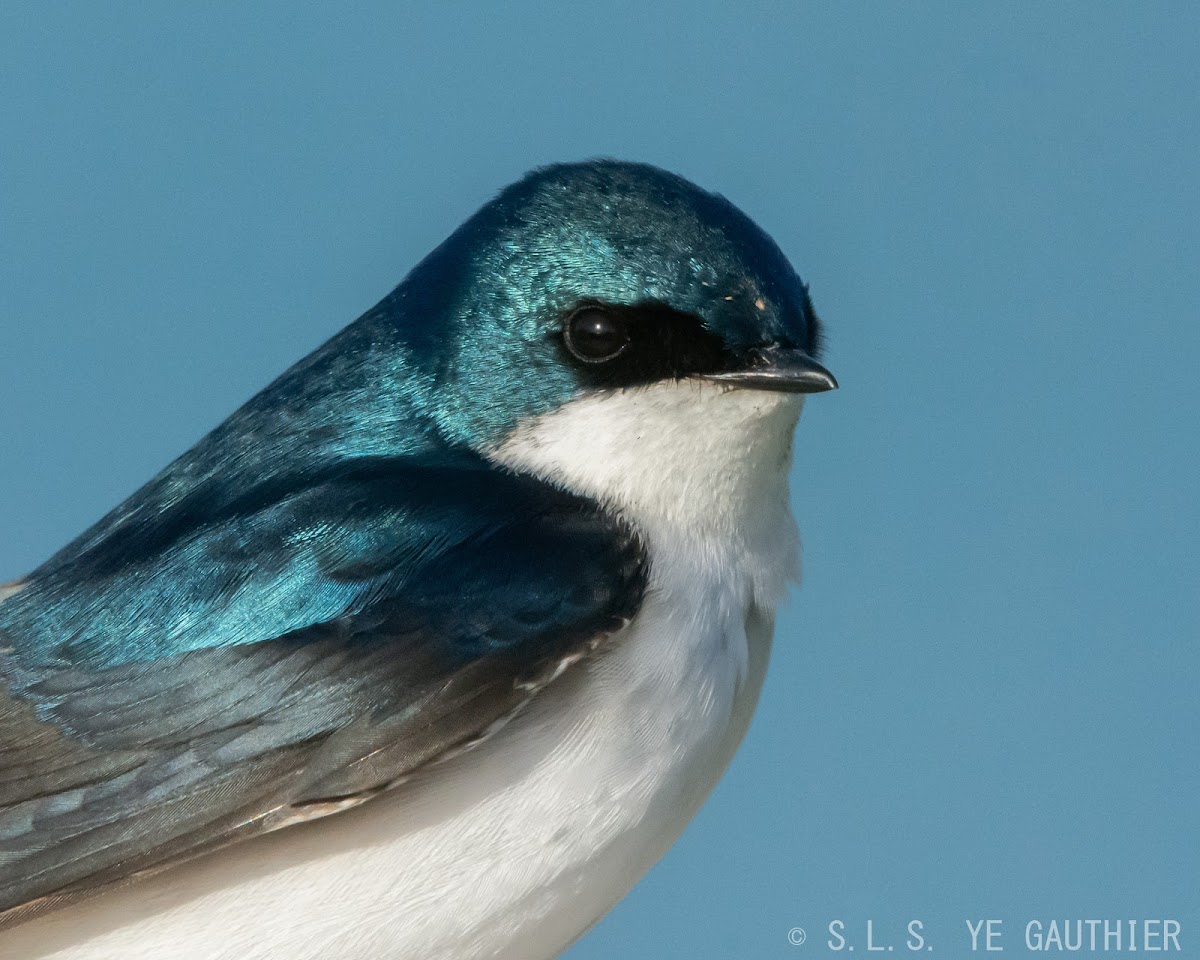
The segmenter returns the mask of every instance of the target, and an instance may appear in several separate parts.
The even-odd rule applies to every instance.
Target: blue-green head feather
[[[544,167],[503,191],[428,257],[392,295],[398,307],[394,314],[412,362],[431,375],[427,405],[442,431],[457,441],[483,447],[499,439],[520,417],[552,409],[584,390],[697,372],[665,355],[627,358],[646,361],[640,376],[631,371],[608,372],[574,360],[563,345],[563,324],[573,311],[590,304],[627,309],[633,326],[646,314],[662,323],[677,314],[672,330],[689,338],[702,331],[717,354],[704,367],[738,367],[749,350],[770,345],[797,348],[815,357],[819,349],[819,326],[804,284],[771,238],[725,198],[703,190],[680,177],[648,165],[604,160]]]

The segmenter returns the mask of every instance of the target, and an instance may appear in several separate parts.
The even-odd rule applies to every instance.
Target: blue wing
[[[10,921],[110,883],[298,819],[297,812],[333,799],[365,798],[447,750],[471,742],[635,614],[645,585],[645,554],[630,532],[594,504],[497,469],[471,454],[442,454],[437,457],[364,457],[337,463],[300,478],[273,476],[236,497],[182,497],[148,514],[135,511],[90,533],[31,575],[21,591],[0,603],[0,909]]]

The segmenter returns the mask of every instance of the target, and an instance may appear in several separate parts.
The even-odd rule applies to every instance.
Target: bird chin
[[[787,475],[791,460],[793,432],[803,406],[803,394],[739,388],[691,379],[591,394],[520,423],[490,454],[493,460],[519,472],[527,472],[579,494],[600,500],[625,514],[641,527],[708,538],[737,536],[741,530],[774,523],[791,526],[787,506]]]

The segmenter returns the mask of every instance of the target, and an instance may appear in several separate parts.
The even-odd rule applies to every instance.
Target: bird
[[[559,955],[604,916],[672,845],[720,778],[746,732],[765,676],[777,609],[797,571],[798,541],[788,490],[794,432],[806,395],[838,386],[821,362],[822,329],[806,287],[776,242],[727,199],[652,165],[600,158],[538,168],[495,195],[367,312],[278,378],[116,508],[25,577],[0,590],[0,956],[60,960],[538,960]]]

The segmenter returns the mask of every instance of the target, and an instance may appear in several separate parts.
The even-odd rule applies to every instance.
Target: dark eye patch
[[[720,337],[708,330],[698,316],[674,310],[658,301],[647,301],[630,306],[606,304],[588,301],[576,308],[564,323],[586,311],[600,311],[611,316],[624,330],[628,343],[613,357],[603,362],[584,362],[567,346],[566,329],[560,335],[564,360],[574,366],[585,383],[598,387],[633,386],[724,370],[730,367],[733,358]]]

